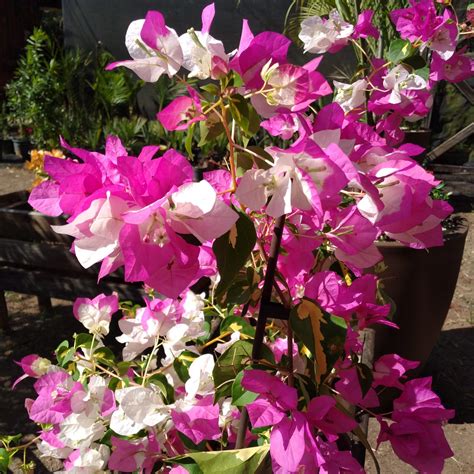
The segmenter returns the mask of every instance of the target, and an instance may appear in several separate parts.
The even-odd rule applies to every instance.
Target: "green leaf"
[[[16,435],[4,435],[0,436],[0,440],[1,442],[6,444],[6,445],[10,446],[10,444],[15,442],[20,441],[23,435],[22,434],[18,434]]]
[[[163,374],[155,374],[147,380],[151,383],[158,386],[162,394],[166,404],[174,403],[174,389],[169,383],[165,375]]]
[[[225,294],[225,303],[228,305],[242,305],[252,300],[255,304],[259,298],[260,292],[258,289],[258,285],[261,280],[261,275],[251,267],[249,265],[246,269],[245,275],[241,270],[234,279],[232,283],[227,290]]]
[[[92,344],[93,336],[90,334],[85,333],[81,333],[76,335],[75,336],[75,347],[76,349],[82,347],[89,349],[91,348]],[[94,344],[97,345],[97,342]]]
[[[189,378],[189,372],[188,370],[191,363],[199,356],[189,351],[184,351],[173,361],[173,366],[177,374],[181,381],[185,383]]]
[[[233,383],[231,388],[232,404],[234,406],[240,407],[245,406],[250,403],[254,401],[258,396],[258,394],[244,389],[241,384],[242,378],[243,378],[244,370],[239,372],[236,377]]]
[[[188,468],[191,459],[199,468],[204,474],[250,474],[257,473],[264,463],[269,453],[269,444],[266,445],[236,450],[201,452],[191,453],[166,460],[167,463],[176,463]],[[194,473],[197,471],[188,471]]]
[[[187,131],[185,142],[185,149],[187,153],[190,158],[193,158],[193,152],[192,148],[193,142],[195,123],[194,122],[193,124],[191,124]]]
[[[115,356],[111,350],[109,348],[105,347],[100,347],[94,351],[94,357],[101,363],[110,367],[115,365]]]
[[[58,355],[58,353],[60,353],[69,348],[69,341],[67,340],[63,340],[57,347],[55,350],[55,354]]]
[[[425,59],[418,54],[416,54],[403,60],[403,64],[410,66],[413,70],[421,69],[426,67],[427,65]]]
[[[303,395],[305,404],[309,404],[310,400],[319,394],[313,377],[296,373],[295,374],[295,386],[300,390]],[[300,399],[300,403],[303,403],[303,400]]]
[[[215,401],[222,397],[229,396],[231,395],[232,384],[238,373],[244,369],[247,364],[251,361],[252,347],[252,343],[247,341],[239,340],[227,349],[217,360],[213,372],[213,378],[216,391],[215,394]]]
[[[344,346],[347,333],[347,324],[345,320],[337,316],[332,315],[328,318],[326,314],[326,324],[322,325],[321,330],[324,337],[322,344],[327,357],[329,367],[332,367],[338,358],[342,356],[344,350]]]
[[[231,87],[238,88],[244,85],[243,79],[242,78],[237,72],[233,71],[232,71],[228,82],[227,87]]]
[[[257,113],[249,101],[239,94],[231,95],[229,102],[229,109],[233,118],[247,136],[251,137],[259,131],[260,127],[260,119]]]
[[[214,241],[213,246],[213,251],[216,256],[219,273],[221,278],[216,291],[217,295],[222,294],[228,287],[241,268],[245,265],[256,242],[256,233],[254,225],[251,219],[244,213],[239,211],[239,218],[229,231]]]
[[[310,318],[303,318],[299,317],[298,312],[299,304],[291,309],[289,321],[294,332],[303,343],[314,356],[315,350],[315,346],[312,327]]]
[[[353,11],[351,11],[350,6],[350,2],[348,2],[341,0],[335,0],[335,4],[338,11],[344,20],[348,21],[352,23],[354,22],[355,16]]]
[[[202,244],[197,237],[196,237],[192,234],[187,234],[177,233],[179,236],[189,244],[192,245],[200,247]]]
[[[69,347],[69,343],[67,340],[63,340],[58,346],[55,351],[56,357],[58,364],[62,367],[66,366],[73,358],[75,354],[75,347]]]
[[[237,331],[237,330],[243,334],[253,337],[255,334],[255,327],[251,326],[249,322],[240,316],[231,315],[227,317],[222,321],[220,329],[221,334],[226,332],[230,330]]]
[[[416,51],[415,49],[408,40],[396,39],[390,43],[389,52],[388,50],[387,58],[393,63],[397,64],[406,58],[410,57]]]
[[[253,166],[253,160],[250,154],[241,152],[238,152],[236,155],[237,176],[240,177],[248,170],[250,170]]]
[[[397,306],[394,300],[388,295],[384,289],[379,286],[378,289],[378,299],[379,304],[383,305],[386,304],[390,304],[390,310],[388,316],[387,314],[387,319],[391,321],[393,321],[394,318],[397,311]]]
[[[205,121],[199,121],[200,139],[198,146],[201,147],[207,143],[219,137],[225,130],[223,125],[218,115],[212,112]]]
[[[131,366],[131,362],[126,361],[122,361],[117,363],[117,367],[120,375],[123,376],[126,374]]]
[[[182,465],[187,471],[190,474],[204,474],[203,472],[195,462],[190,458],[182,458],[184,459],[180,460],[178,464]]]
[[[417,75],[428,81],[430,73],[429,67],[427,66],[425,66],[425,67],[417,69],[413,72]]]
[[[241,305],[247,303],[250,299],[252,292],[247,280],[240,272],[227,290],[225,296],[225,302],[228,306],[230,304],[237,305]]]
[[[10,461],[10,457],[9,453],[6,449],[2,448],[0,448],[0,472],[2,473],[6,473],[8,472],[8,468]]]
[[[220,90],[217,84],[213,83],[210,83],[200,86],[201,90],[203,90],[213,95],[218,95],[220,91]]]
[[[202,327],[203,331],[203,335],[196,339],[197,344],[204,344],[209,341],[211,333],[212,325],[215,315],[211,316],[207,314],[205,314],[205,320]]]
[[[192,452],[199,451],[207,451],[206,442],[205,440],[201,441],[199,444],[195,444],[192,440],[182,433],[178,431],[178,435],[187,450],[188,451]]]
[[[345,320],[341,317],[333,315],[330,315],[330,321],[336,325],[346,330],[347,328],[347,324]]]
[[[290,315],[290,323],[295,333],[313,355],[316,366],[316,379],[319,384],[322,376],[327,372],[328,368],[326,355],[323,344],[324,338],[322,326],[326,324],[325,314],[315,302],[309,299],[304,298],[298,305],[291,310]]]

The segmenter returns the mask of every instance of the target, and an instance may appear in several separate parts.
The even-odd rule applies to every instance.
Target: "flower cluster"
[[[298,67],[288,61],[289,40],[281,34],[265,32],[254,35],[244,20],[239,48],[231,54],[210,33],[215,11],[213,3],[203,10],[201,30],[190,29],[179,37],[158,11],[150,11],[144,20],[132,21],[125,38],[132,59],[109,65],[130,67],[143,80],[154,82],[164,73],[171,77],[186,68],[189,77],[211,80],[201,86],[187,86],[187,95],[174,99],[156,117],[167,130],[187,130],[189,140],[199,131],[201,143],[222,135],[229,144],[221,169],[205,173],[203,181],[195,182],[189,159],[171,148],[161,155],[159,146],[145,146],[138,156],[130,156],[117,137],[109,137],[103,153],[74,148],[62,141],[71,158],[45,157],[44,170],[50,177],[31,192],[29,204],[46,215],[68,215],[68,223],[54,230],[74,237],[72,250],[85,268],[100,263],[99,279],[123,266],[125,281],[145,283],[143,305],[120,304],[116,294],[77,299],[73,312],[89,333],[75,335],[73,345],[64,340],[56,351],[56,364],[33,354],[19,362],[27,377],[35,377],[36,399],[25,402],[31,419],[41,425],[39,448],[43,454],[63,459],[66,472],[230,472],[257,472],[270,455],[273,472],[365,472],[344,446],[350,434],[364,439],[357,420],[361,413],[371,413],[380,427],[378,443],[389,441],[400,458],[422,472],[441,472],[445,459],[452,455],[441,427],[453,415],[432,391],[430,379],[406,380],[419,363],[391,354],[380,357],[370,369],[362,360],[361,331],[378,323],[397,327],[390,318],[391,308],[379,288],[379,280],[368,271],[383,258],[375,243],[381,235],[418,250],[443,245],[441,222],[452,210],[448,203],[431,198],[438,181],[415,161],[423,149],[413,144],[398,145],[400,120],[421,117],[430,105],[433,80],[459,80],[470,72],[471,64],[464,51],[456,51],[457,26],[452,9],[424,0],[391,14],[404,45],[395,45],[389,60],[374,57],[352,85],[334,82],[334,101],[324,106],[317,100],[333,93],[330,83],[316,70],[321,57]],[[359,45],[378,36],[371,11],[361,12],[355,26],[334,11],[326,18],[313,17],[303,22],[300,37],[308,53],[334,52],[350,43]],[[281,225],[281,240],[272,294],[287,313],[287,321],[275,319],[266,325],[258,357],[252,352],[262,327],[258,310],[266,271],[272,258],[275,221]],[[433,53],[429,71],[414,70],[405,59],[428,49]],[[278,139],[279,146],[259,147],[256,138],[262,129]],[[386,388],[396,393],[390,413],[382,413]],[[120,352],[111,350],[112,328],[118,325]],[[365,117],[370,110],[380,117],[375,127]],[[189,289],[198,282],[207,289],[199,295]]]
[[[30,197],[30,203],[38,210],[50,215],[69,214],[68,225],[54,227],[56,232],[70,235],[75,238],[73,250],[80,263],[86,268],[102,261],[99,277],[103,277],[124,264],[127,281],[142,281],[167,296],[176,297],[191,284],[209,272],[205,264],[208,253],[208,242],[228,231],[238,218],[237,214],[219,198],[213,187],[206,181],[194,184],[192,167],[184,156],[173,150],[154,160],[158,147],[145,147],[137,158],[129,156],[117,137],[108,137],[104,155],[73,148],[63,141],[63,146],[79,158],[81,162],[50,157],[45,158],[44,169],[52,179],[35,188]],[[204,246],[200,247],[186,242],[186,235],[198,240]]]
[[[390,138],[389,142],[396,144],[403,140],[404,134],[400,128],[402,121],[415,122],[426,116],[431,109],[433,100],[432,93],[436,83],[441,80],[460,82],[470,77],[473,73],[474,63],[466,51],[466,47],[456,50],[459,36],[459,28],[454,8],[444,8],[440,13],[432,0],[410,0],[410,7],[392,11],[390,15],[395,27],[401,38],[391,43],[388,58],[369,57],[366,51],[361,49],[367,61],[366,65],[369,70],[364,77],[349,83],[333,82],[336,89],[335,100],[344,108],[345,112],[360,113],[364,111],[366,100],[368,110],[378,116],[377,131],[383,132]],[[367,10],[360,14],[355,26],[342,19],[335,9],[329,14],[329,18],[311,17],[303,21],[299,38],[303,43],[306,51],[315,53],[336,52],[350,43],[357,45],[356,39],[379,38],[379,31],[372,25],[373,11]]]

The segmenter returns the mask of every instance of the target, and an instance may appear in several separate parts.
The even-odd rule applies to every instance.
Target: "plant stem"
[[[140,385],[144,386],[149,368],[151,361],[154,356],[157,349],[159,345],[159,336],[156,336],[154,344],[151,352],[147,360],[144,373],[142,379],[142,384]]]
[[[293,351],[293,332],[292,330],[290,321],[288,321],[287,335],[288,351],[288,372],[289,370],[288,379],[288,385],[292,387],[294,386],[294,374]]]
[[[263,310],[265,304],[270,303],[274,282],[275,274],[286,215],[282,215],[277,219],[274,228],[274,233],[272,238],[262,293],[259,313],[257,321],[256,331],[252,351],[252,360],[260,360],[263,341],[265,334],[266,321],[267,317]],[[240,449],[244,446],[246,433],[248,422],[248,414],[247,409],[243,407],[239,424],[236,443],[236,449]]]
[[[222,341],[223,338],[233,334],[234,331],[226,331],[215,338],[211,340],[204,344],[201,348],[203,349],[211,345],[216,342]]]
[[[16,451],[27,448],[33,444],[39,439],[40,439],[40,436],[38,435],[30,441],[22,445],[17,446],[9,447],[6,448],[6,451],[12,451],[16,450]]]
[[[235,145],[233,140],[232,135],[227,122],[227,111],[225,106],[221,103],[222,122],[229,144],[229,158],[230,170],[231,174],[232,186],[229,192],[234,193],[236,189],[237,185],[236,178],[236,168],[235,164],[234,151]]]

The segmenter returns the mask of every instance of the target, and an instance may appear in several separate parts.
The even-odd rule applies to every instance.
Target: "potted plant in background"
[[[424,249],[442,245],[441,221],[452,211],[449,205],[431,194],[439,183],[412,158],[420,148],[404,145],[398,146],[367,122],[366,91],[378,107],[381,92],[405,91],[406,85],[384,70],[385,90],[371,80],[386,67],[402,67],[403,58],[364,73],[357,85],[338,86],[334,101],[323,106],[316,101],[333,93],[331,86],[316,69],[320,59],[312,57],[303,67],[288,63],[289,39],[275,32],[254,35],[244,20],[239,48],[231,58],[210,32],[215,13],[213,3],[203,10],[201,30],[191,28],[179,37],[158,11],[149,11],[145,19],[131,22],[125,40],[132,59],[108,65],[108,69],[126,66],[150,83],[162,75],[177,76],[181,67],[207,84],[190,86],[159,112],[158,119],[167,131],[184,130],[186,156],[169,147],[162,155],[159,145],[145,147],[132,157],[117,137],[109,136],[103,154],[61,144],[77,159],[45,158],[44,170],[50,177],[32,191],[29,201],[34,208],[49,215],[70,215],[67,225],[55,226],[56,232],[74,237],[74,253],[84,268],[101,262],[101,278],[123,265],[126,280],[144,282],[147,295],[142,308],[119,302],[116,294],[77,299],[72,312],[90,333],[74,335],[74,342],[63,341],[55,351],[56,363],[34,354],[19,361],[27,377],[35,377],[36,398],[26,402],[30,418],[42,426],[36,440],[41,453],[63,459],[67,472],[114,470],[125,472],[141,470],[171,473],[268,472],[363,472],[363,459],[356,460],[349,449],[351,436],[358,439],[378,463],[359,421],[362,414],[374,414],[387,387],[398,390],[391,412],[375,418],[379,432],[377,443],[390,442],[397,455],[420,472],[441,473],[445,459],[453,455],[441,427],[453,415],[432,391],[430,378],[406,381],[406,372],[419,364],[392,353],[373,361],[362,360],[364,329],[377,324],[395,325],[389,318],[390,304],[381,297],[376,276],[363,273],[382,259],[374,241],[382,233],[409,246]],[[307,51],[321,54],[364,39],[378,34],[365,10],[352,25],[333,12],[326,18],[313,17],[301,35]],[[221,169],[204,174],[204,180],[195,183],[190,162],[195,136],[208,145],[222,136],[228,145]],[[121,354],[112,352],[107,339],[112,317],[120,309]],[[212,281],[207,291],[198,295],[189,289],[204,276]],[[263,127],[281,146],[258,147]],[[15,438],[2,450],[4,460],[27,445],[16,447]]]
[[[30,159],[30,155],[31,145],[30,139],[29,128],[18,124],[20,123],[14,120],[9,122],[11,124],[10,128],[13,132],[9,137],[13,145],[13,151],[16,156],[26,161]]]
[[[27,98],[22,96],[20,91],[24,87],[28,87],[27,81],[21,80],[12,85],[8,84],[5,87],[6,100],[5,105],[5,119],[7,126],[8,134],[7,139],[12,145],[12,152],[17,156],[25,160],[29,159],[30,142],[27,133],[30,122],[25,112]]]
[[[24,52],[19,61],[14,78],[8,85],[5,106],[12,128],[20,131],[22,136],[27,128],[33,146],[40,151],[58,148],[60,135],[73,144],[104,149],[106,136],[112,134],[121,136],[124,146],[130,151],[137,151],[147,143],[154,142],[186,152],[186,148],[193,150],[195,173],[202,175],[203,171],[222,159],[225,153],[225,143],[216,143],[211,147],[204,143],[200,146],[197,132],[195,137],[186,141],[186,134],[181,130],[167,130],[154,119],[155,114],[186,90],[186,86],[175,78],[161,77],[154,85],[146,84],[127,70],[105,71],[104,67],[114,59],[100,44],[92,54],[78,49],[65,49],[58,20],[52,17],[45,20],[28,39]],[[192,86],[197,80],[191,78],[188,82]],[[143,97],[148,97],[148,102],[144,105]]]

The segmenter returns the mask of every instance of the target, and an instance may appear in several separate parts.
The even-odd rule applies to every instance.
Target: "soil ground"
[[[474,473],[474,284],[474,214],[462,214],[470,221],[471,231],[467,241],[456,291],[449,314],[439,341],[433,352],[424,372],[433,377],[433,385],[446,407],[456,409],[456,417],[445,427],[446,435],[456,456],[446,462],[444,473]],[[70,337],[76,331],[82,330],[79,324],[73,317],[71,303],[53,299],[53,311],[48,314],[40,314],[35,296],[7,293],[7,300],[12,330],[10,334],[0,333],[0,434],[24,433],[26,440],[31,439],[36,431],[35,425],[28,420],[24,406],[24,399],[33,396],[32,381],[26,379],[12,392],[11,385],[22,372],[14,363],[32,352],[47,356],[52,353],[59,342]],[[20,163],[0,163],[0,194],[27,189],[32,181],[32,174],[24,169]],[[394,456],[386,442],[376,453],[383,473],[413,473],[412,469]],[[59,464],[51,460],[39,459],[33,450],[30,454],[37,464],[35,473],[54,472],[60,469]],[[368,455],[367,469],[370,474],[376,472]],[[376,434],[371,428],[369,438],[374,442]]]

